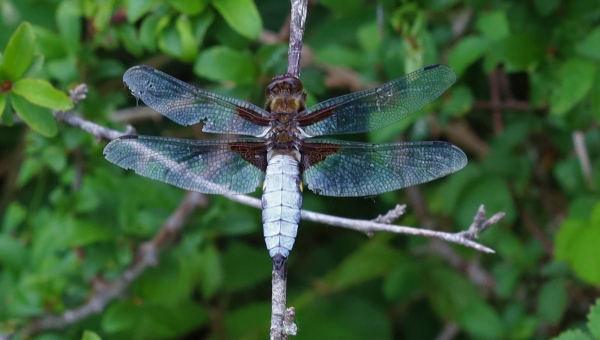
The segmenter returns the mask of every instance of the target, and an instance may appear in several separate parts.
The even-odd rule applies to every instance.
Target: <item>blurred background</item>
[[[333,198],[304,193],[304,209],[350,218],[373,219],[399,204],[407,204],[407,212],[397,224],[453,232],[467,229],[481,203],[489,215],[503,210],[507,216],[477,240],[498,252],[486,255],[464,247],[419,237],[381,233],[370,237],[354,231],[303,221],[288,266],[288,306],[296,306],[300,339],[600,339],[600,306],[593,309],[600,287],[600,67],[600,1],[530,0],[525,1],[445,0],[402,1],[310,0],[301,75],[310,105],[332,97],[372,87],[433,63],[449,64],[457,74],[457,83],[432,104],[394,125],[363,135],[346,135],[344,139],[377,142],[408,140],[444,140],[454,143],[467,153],[469,164],[463,170],[434,182],[370,198]],[[150,65],[194,85],[263,105],[265,87],[273,76],[286,72],[289,2],[278,0],[46,0],[0,0],[0,49],[4,58],[0,82],[0,338],[45,340],[80,339],[86,329],[105,339],[266,339],[269,330],[271,261],[263,243],[260,211],[217,196],[195,196],[197,206],[181,221],[182,233],[160,241],[170,217],[187,196],[183,190],[127,172],[106,161],[101,152],[107,142],[68,124],[54,121],[50,109],[68,109],[64,95],[53,92],[38,103],[26,93],[41,93],[43,79],[64,93],[83,82],[89,86],[88,96],[72,110],[77,116],[122,132],[131,124],[139,134],[199,139],[222,137],[203,133],[200,126],[181,127],[135,101],[122,84],[124,70],[138,64]],[[148,241],[162,242],[160,255],[155,266],[142,265],[140,248]],[[127,282],[128,270],[141,269],[135,281]],[[113,291],[115,298],[101,300],[107,304],[89,304]],[[11,87],[18,77],[39,79]],[[33,114],[15,114],[23,104]],[[24,91],[28,83],[40,91]],[[89,332],[86,339],[99,339]]]

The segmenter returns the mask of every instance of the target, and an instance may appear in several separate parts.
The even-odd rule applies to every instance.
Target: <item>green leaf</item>
[[[11,95],[11,103],[14,110],[24,122],[37,132],[47,137],[51,137],[57,134],[57,126],[54,118],[50,110],[36,105],[32,104],[24,98],[18,95]]]
[[[194,72],[198,75],[205,78],[216,81],[229,81],[241,84],[253,84],[258,74],[258,68],[252,59],[249,55],[224,46],[218,46],[206,50],[200,54],[194,65]]]
[[[503,332],[502,325],[496,312],[490,307],[486,303],[477,291],[477,287],[452,269],[437,266],[427,268],[427,278],[424,282],[424,286],[427,290],[432,307],[441,318],[455,321],[476,338],[485,339],[489,339],[500,338]]]
[[[32,61],[35,48],[35,37],[31,25],[27,22],[22,22],[10,39],[5,50],[4,55],[3,62],[0,69],[1,72],[8,80],[15,81],[21,77],[28,69]]]
[[[268,327],[263,326],[269,324],[269,315],[271,312],[271,303],[260,302],[255,303],[245,304],[239,308],[236,309],[225,314],[225,326],[227,330],[227,335],[232,339],[242,339],[246,338],[261,339],[268,337]]]
[[[591,61],[583,59],[570,59],[563,64],[560,69],[558,74],[560,85],[553,93],[551,99],[551,114],[562,115],[569,111],[580,101],[587,95],[592,86],[596,70],[595,64]]]
[[[56,146],[49,146],[44,148],[42,152],[41,160],[53,170],[57,174],[62,172],[67,164],[67,157],[65,152],[60,148]]]
[[[469,87],[465,86],[457,86],[452,89],[451,95],[452,93],[451,101],[443,106],[441,113],[444,115],[452,116],[456,116],[465,114],[469,112],[474,100],[474,97]]]
[[[6,106],[7,98],[7,94],[0,94],[0,116],[1,118],[5,110]]]
[[[470,183],[469,190],[466,191],[457,208],[458,213],[454,216],[458,217],[457,227],[465,228],[471,224],[476,211],[481,204],[485,205],[486,211],[502,211],[506,213],[505,221],[511,221],[515,218],[516,214],[512,196],[505,180],[501,178],[493,176],[486,176],[486,177]]]
[[[522,271],[519,267],[512,263],[505,262],[495,266],[493,271],[497,281],[497,285],[496,289],[499,296],[504,298],[508,298],[513,295],[515,290],[518,286]]]
[[[86,331],[88,330],[84,331],[82,338],[82,340],[102,340],[100,336],[95,333],[91,331]]]
[[[27,263],[29,256],[28,249],[23,245],[13,238],[5,234],[0,234],[0,264],[9,268],[16,271],[23,270]]]
[[[222,16],[228,24],[232,28],[241,35],[250,39],[257,39],[262,31],[262,20],[256,7],[253,0],[221,0],[213,2],[213,5]]]
[[[509,24],[505,12],[501,11],[494,11],[496,12],[486,13],[482,14],[478,19],[476,25],[479,30],[488,38],[493,40],[497,40],[502,39],[506,37],[510,34]]]
[[[477,303],[469,304],[461,311],[459,323],[465,330],[477,338],[486,339],[496,339],[501,338],[503,331],[503,326],[498,315],[497,315],[496,311],[483,301]]]
[[[178,17],[174,24],[170,24],[163,30],[161,32],[159,40],[159,46],[162,51],[175,57],[183,61],[189,62],[193,61],[197,54],[199,47],[195,39],[191,24],[188,18],[182,15],[183,16]],[[160,26],[160,22],[157,24]]]
[[[224,277],[223,281],[224,285],[227,290],[234,291],[249,288],[262,281],[267,280],[270,276],[270,259],[263,249],[254,249],[240,243],[234,243],[225,252],[222,259],[224,273]],[[240,261],[245,264],[240,266]]]
[[[588,322],[587,324],[588,328],[594,337],[596,339],[600,339],[600,299],[597,299],[595,305],[591,307],[589,312],[587,316]]]
[[[17,179],[16,183],[18,187],[22,187],[28,183],[33,178],[44,168],[43,164],[37,159],[33,158],[26,158],[21,167]]]
[[[200,273],[201,277],[201,286],[202,296],[211,299],[221,286],[223,282],[223,269],[221,265],[221,259],[216,247],[209,243],[202,252]]]
[[[71,54],[76,54],[80,47],[81,35],[82,35],[81,26],[81,15],[78,3],[77,1],[61,1],[56,13],[56,21],[58,29],[65,47],[69,52]]]
[[[191,300],[174,305],[164,305],[160,304],[144,303],[137,305],[129,301],[120,301],[112,303],[102,317],[102,327],[105,332],[110,333],[120,333],[123,339],[139,340],[146,339],[150,339],[179,338],[185,334],[207,323],[208,319],[207,312]]]
[[[333,45],[326,46],[316,51],[316,59],[322,62],[327,64],[345,67],[355,68],[360,66],[364,63],[363,57],[360,52],[354,49],[348,48],[344,46],[337,45],[331,44]]]
[[[48,82],[44,80],[39,79],[23,78],[25,79],[20,79],[14,83],[13,92],[23,97],[32,103],[47,108],[65,111],[73,108],[73,104],[69,97],[64,93],[56,89]]]
[[[349,256],[324,278],[322,284],[333,290],[341,290],[384,275],[390,272],[399,259],[399,254],[385,243],[385,238],[375,238]]]
[[[534,3],[535,3],[535,7],[538,13],[542,16],[547,16],[553,13],[559,5],[561,1],[562,0],[535,0]]]
[[[206,11],[201,15],[194,19],[193,23],[194,29],[194,36],[198,48],[202,45],[205,35],[208,30],[209,26],[213,23],[215,16],[213,11]]]
[[[545,284],[540,292],[538,299],[538,315],[543,319],[555,324],[562,319],[568,301],[568,297],[564,280],[556,279]]]
[[[466,69],[482,57],[489,49],[489,41],[484,38],[476,36],[467,36],[459,41],[454,47],[448,59],[449,66],[453,68],[458,77],[462,76]]]
[[[600,28],[597,28],[591,33],[581,42],[576,46],[577,52],[582,55],[588,57],[595,59],[600,59]]]
[[[327,7],[333,11],[340,14],[350,14],[355,13],[363,9],[364,5],[363,1],[359,0],[321,0],[320,2],[323,6]]]
[[[64,43],[58,35],[51,31],[45,28],[38,26],[33,26],[34,33],[36,38],[37,52],[41,54],[46,58],[50,59],[63,58],[66,54],[66,48]]]
[[[156,1],[154,0],[130,0],[127,4],[126,10],[127,16],[127,20],[131,23],[135,22],[145,14],[155,5]],[[194,0],[189,2],[195,2]]]
[[[144,48],[153,53],[156,49],[156,38],[158,25],[160,18],[156,16],[150,15],[145,17],[141,25],[139,30],[140,42]]]
[[[556,259],[562,261],[566,261],[577,275],[586,281],[593,284],[600,285],[600,247],[598,247],[597,240],[600,239],[600,224],[591,224],[587,221],[567,220],[561,227],[555,237]]]
[[[24,221],[27,216],[27,212],[26,208],[17,202],[12,202],[7,208],[4,215],[2,229],[6,232],[11,232],[20,224]]]
[[[592,340],[588,335],[584,333],[580,330],[567,330],[569,331],[562,332],[558,337],[552,338],[552,340]]]
[[[600,119],[600,96],[594,95],[595,96],[590,96],[591,106],[591,111],[596,114],[595,115],[596,119]],[[600,93],[600,69],[596,74],[595,80],[591,90],[591,93]]]
[[[423,276],[421,272],[421,265],[417,262],[409,258],[397,256],[401,259],[394,269],[385,279],[383,289],[387,299],[401,302],[406,301],[420,292],[423,286]]]
[[[196,42],[192,28],[191,22],[187,16],[182,15],[177,18],[175,25],[178,33],[182,48],[182,52],[180,58],[182,61],[191,62],[195,59],[198,53],[199,46]]]
[[[132,24],[123,24],[118,27],[117,31],[119,38],[123,44],[126,50],[135,56],[139,56],[143,53],[143,49],[140,38],[138,36],[138,32]]]
[[[209,0],[196,0],[192,1],[186,0],[168,0],[169,4],[181,12],[187,15],[193,15],[201,13],[209,2]]]
[[[484,61],[484,72],[492,72],[499,64],[504,64],[506,72],[525,72],[543,62],[546,57],[545,45],[543,45],[539,38],[525,33],[513,33],[503,39],[496,41],[491,47]]]

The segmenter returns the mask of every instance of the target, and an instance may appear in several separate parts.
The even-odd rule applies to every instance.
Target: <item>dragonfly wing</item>
[[[248,102],[214,93],[197,88],[151,67],[142,65],[131,68],[124,74],[123,80],[134,96],[142,100],[146,105],[179,124],[186,126],[204,122],[203,131],[214,133],[225,133],[257,136],[264,132],[269,125],[268,113],[262,109]]]
[[[396,122],[420,109],[435,99],[455,82],[456,76],[454,72],[450,67],[443,65],[432,65],[413,72],[403,77],[382,85],[376,88],[350,94],[327,100],[308,109],[298,120],[300,125],[309,136],[316,136],[339,134],[359,133],[378,129]]]
[[[261,185],[266,167],[266,147],[263,141],[252,139],[220,140],[191,140],[144,136],[124,136],[109,143],[104,150],[104,154],[107,160],[126,169],[132,169],[139,175],[168,183],[187,190],[213,194],[235,193],[240,194],[252,192]]]
[[[458,147],[446,142],[417,142],[376,144],[336,141],[329,140],[304,141],[302,149],[302,167],[304,179],[309,189],[318,194],[329,196],[349,196],[353,197],[374,195],[430,181],[452,173],[464,167],[468,163],[465,155]]]

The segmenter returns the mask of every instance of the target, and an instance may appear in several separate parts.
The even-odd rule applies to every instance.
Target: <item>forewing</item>
[[[124,74],[123,80],[129,88],[134,96],[142,100],[146,105],[179,124],[186,126],[201,123],[205,123],[202,130],[206,132],[236,134],[257,136],[267,128],[269,124],[266,111],[250,103],[240,100],[217,94],[197,88],[153,68],[144,65],[131,68]]]
[[[453,84],[456,78],[454,71],[450,67],[443,65],[432,65],[411,73],[403,77],[382,85],[376,88],[350,94],[327,100],[308,109],[305,114],[298,119],[300,125],[308,135],[315,136],[366,132],[384,127],[400,120],[423,107],[436,98]]]
[[[446,142],[416,142],[373,144],[326,140],[304,141],[302,149],[302,165],[304,180],[307,184],[309,189],[318,194],[329,196],[370,196],[430,181],[452,173],[464,167],[468,163],[465,155],[458,147]]]
[[[109,143],[104,150],[104,154],[107,160],[126,169],[132,169],[139,175],[168,183],[187,190],[213,194],[235,193],[240,194],[252,192],[262,183],[266,166],[266,147],[263,141],[251,139],[223,140],[191,140],[144,136],[124,136]]]

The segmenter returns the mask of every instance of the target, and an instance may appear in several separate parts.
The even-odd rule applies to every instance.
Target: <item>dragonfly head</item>
[[[305,109],[306,94],[303,90],[302,82],[296,77],[286,74],[275,77],[267,87],[265,91],[267,100],[266,109],[270,112],[284,112],[293,111],[298,112]]]

